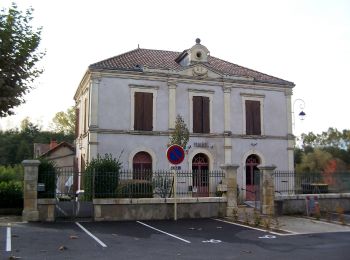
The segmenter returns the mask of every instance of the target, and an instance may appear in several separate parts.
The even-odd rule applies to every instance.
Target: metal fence
[[[44,189],[39,192],[39,197],[54,197],[62,199],[74,197],[79,184],[80,189],[84,189],[84,200],[91,200],[94,198],[169,198],[174,197],[174,186],[176,186],[176,197],[209,197],[222,196],[217,191],[217,185],[221,183],[224,176],[223,171],[203,171],[187,172],[177,171],[176,176],[176,185],[174,185],[174,173],[170,171],[135,171],[121,170],[118,172],[96,172],[96,171],[81,173],[76,173],[72,170],[60,169],[53,172],[48,172],[40,175],[38,183],[44,184]]]
[[[274,173],[275,179],[275,192],[279,194],[310,194],[333,193],[346,193],[350,192],[350,172],[344,172],[322,173],[303,173],[287,172],[277,171]]]

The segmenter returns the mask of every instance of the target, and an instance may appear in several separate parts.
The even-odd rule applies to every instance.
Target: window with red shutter
[[[210,131],[210,124],[209,101],[209,97],[197,96],[193,96],[193,132],[196,133],[209,133]]]
[[[79,136],[79,116],[80,110],[77,108],[75,111],[75,137],[78,138]]]
[[[152,131],[153,129],[153,94],[151,93],[139,92],[135,92],[134,109],[134,130],[148,131]]]
[[[246,111],[246,134],[249,135],[261,135],[261,119],[260,112],[261,114],[260,107],[260,101],[247,100],[245,101]]]

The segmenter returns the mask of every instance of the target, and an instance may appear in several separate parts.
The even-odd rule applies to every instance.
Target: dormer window
[[[196,38],[196,44],[189,49],[186,50],[181,53],[175,60],[177,63],[184,67],[187,66],[194,64],[200,63],[204,63],[208,62],[209,51],[208,50],[204,45],[200,44],[200,39]]]

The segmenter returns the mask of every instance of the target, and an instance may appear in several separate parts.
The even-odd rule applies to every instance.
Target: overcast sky
[[[141,48],[181,51],[194,45],[196,37],[200,38],[213,56],[296,83],[292,100],[301,99],[305,101],[304,111],[307,115],[304,121],[295,120],[295,134],[312,131],[316,133],[335,127],[341,130],[350,128],[349,112],[350,40],[350,0],[297,0],[285,1],[281,0],[203,1],[180,0],[172,1],[159,0],[135,1],[52,0],[48,1],[32,0],[16,0],[17,5],[21,8],[34,7],[35,25],[43,27],[41,49],[48,52],[40,65],[46,70],[35,83],[35,88],[25,98],[27,102],[16,109],[16,115],[0,119],[0,128],[5,129],[17,127],[22,119],[28,116],[35,122],[47,127],[57,111],[64,111],[74,104],[73,95],[89,64],[135,49],[139,44]],[[0,8],[9,7],[11,1],[1,0]],[[296,116],[300,111],[300,102],[295,102],[294,108]]]

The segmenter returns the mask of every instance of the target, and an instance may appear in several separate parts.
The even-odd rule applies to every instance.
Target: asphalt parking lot
[[[0,259],[17,259],[56,259],[297,259],[349,259],[350,251],[350,232],[315,234],[291,235],[280,235],[217,220],[213,219],[194,219],[192,220],[164,221],[103,222],[67,222],[45,223],[19,223],[0,227]]]

